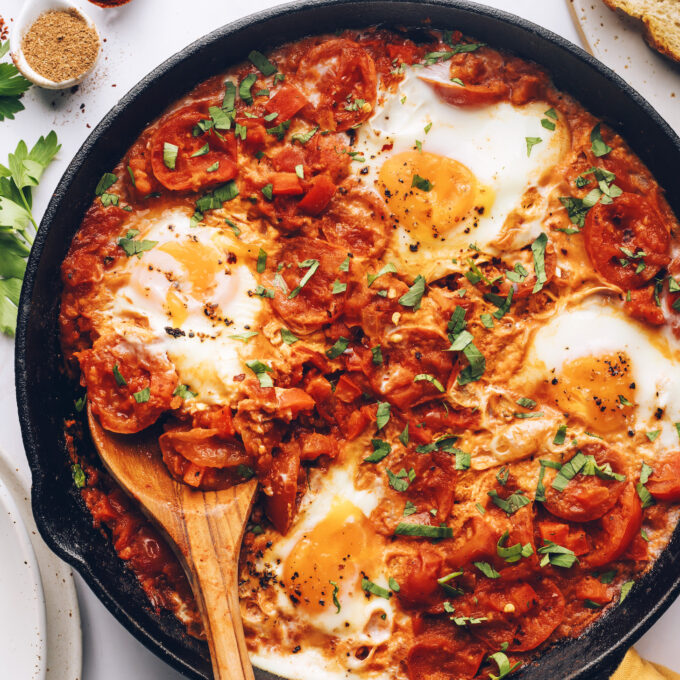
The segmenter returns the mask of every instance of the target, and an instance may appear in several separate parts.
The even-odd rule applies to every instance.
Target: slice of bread
[[[639,20],[643,25],[647,42],[655,49],[661,53],[675,60],[680,62],[680,0],[604,0],[605,4],[613,10],[619,10],[632,17]]]

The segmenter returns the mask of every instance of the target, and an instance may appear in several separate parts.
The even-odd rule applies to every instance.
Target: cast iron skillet
[[[186,90],[244,58],[252,48],[264,50],[275,44],[344,27],[362,27],[378,24],[413,27],[415,35],[422,26],[457,29],[499,48],[504,48],[547,67],[558,87],[576,96],[586,108],[621,133],[663,186],[676,214],[680,214],[680,140],[644,99],[614,73],[580,49],[551,32],[504,12],[465,2],[394,0],[314,0],[285,5],[232,23],[200,39],[159,66],[123,98],[90,135],[65,172],[42,220],[29,261],[21,296],[16,343],[16,391],[24,442],[33,477],[33,510],[41,535],[55,552],[77,569],[104,604],[131,633],[163,659],[191,678],[211,678],[207,646],[188,637],[172,616],[152,613],[138,584],[93,524],[72,484],[63,435],[63,418],[72,411],[74,388],[63,376],[58,337],[59,269],[71,240],[93,198],[95,186],[103,173],[112,169],[145,126]],[[624,603],[605,615],[577,640],[562,641],[517,675],[517,680],[606,678],[625,652],[670,605],[680,590],[680,572],[677,568],[680,543],[678,528],[652,570],[635,585]]]

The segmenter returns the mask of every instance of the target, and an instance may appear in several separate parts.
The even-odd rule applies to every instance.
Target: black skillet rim
[[[620,104],[623,118],[640,116],[648,126],[636,131],[644,145],[647,131],[667,144],[660,163],[650,162],[650,149],[642,155],[629,134],[623,136],[659,177],[669,160],[680,161],[680,140],[658,113],[626,82],[586,52],[551,31],[503,11],[460,0],[309,0],[278,6],[235,21],[195,41],[158,66],[125,95],[94,129],[66,169],[45,212],[29,259],[19,305],[15,358],[17,400],[24,443],[33,478],[33,510],[40,533],[54,552],[78,570],[98,598],[137,639],[179,671],[193,678],[210,678],[209,666],[180,642],[173,649],[172,640],[156,625],[153,631],[138,611],[129,612],[121,602],[120,584],[107,584],[100,565],[85,564],[77,540],[67,544],[56,536],[50,504],[54,497],[42,458],[49,449],[49,443],[40,441],[31,408],[35,400],[30,381],[38,376],[27,355],[35,322],[31,316],[36,280],[52,222],[63,212],[71,191],[91,198],[98,175],[81,182],[81,188],[71,189],[89,155],[112,155],[106,148],[106,134],[126,124],[136,126],[136,134],[178,95],[169,96],[147,116],[140,113],[134,123],[125,120],[125,111],[162,81],[169,80],[191,61],[200,62],[201,52],[245,33],[260,30],[259,45],[278,44],[282,39],[267,40],[265,29],[276,21],[289,23],[285,39],[316,33],[314,20],[328,24],[327,16],[339,18],[339,24],[347,27],[380,23],[381,15],[399,12],[442,15],[432,26],[457,27],[477,21],[489,30],[493,24],[511,34],[519,31],[529,47],[507,48],[531,60],[532,56],[522,52],[530,48],[581,63],[582,68],[604,87],[606,80],[623,96],[623,100],[586,106],[616,128],[621,119],[610,109]],[[670,605],[680,591],[680,576],[672,577],[680,549],[680,528],[676,528],[669,544],[651,570],[634,587],[625,602],[591,625],[586,636],[559,643],[515,676],[519,680],[558,677],[584,680],[608,676],[629,646],[635,642]],[[679,215],[680,185],[669,197]],[[505,35],[501,32],[487,42],[505,47]],[[205,66],[214,73],[224,70],[234,59],[225,59],[219,67]],[[577,86],[567,90],[583,101],[585,88]],[[479,30],[465,26],[463,31],[479,38]],[[303,28],[291,28],[291,21],[298,21]],[[387,20],[392,26],[399,21],[392,15]],[[242,47],[239,58],[245,58],[248,50]],[[651,150],[662,151],[658,143]]]

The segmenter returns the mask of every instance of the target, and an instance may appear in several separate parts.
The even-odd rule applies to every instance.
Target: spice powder
[[[99,38],[96,31],[91,27],[80,13],[72,9],[63,11],[48,11],[39,16],[24,36],[22,42],[22,50],[26,60],[33,70],[45,78],[54,82],[60,82],[79,76],[91,68],[97,58],[99,50]]]

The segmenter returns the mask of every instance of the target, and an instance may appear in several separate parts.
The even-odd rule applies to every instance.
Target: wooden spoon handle
[[[210,650],[215,680],[255,680],[247,649],[241,619],[238,595],[238,556],[247,518],[254,498],[257,484],[253,481],[234,488],[234,501],[225,509],[214,501],[215,494],[208,492],[200,495],[200,499],[194,494],[188,504],[199,503],[204,507],[195,507],[193,512],[184,512],[185,531],[184,540],[185,553],[191,574],[193,591],[203,615],[203,619]]]

